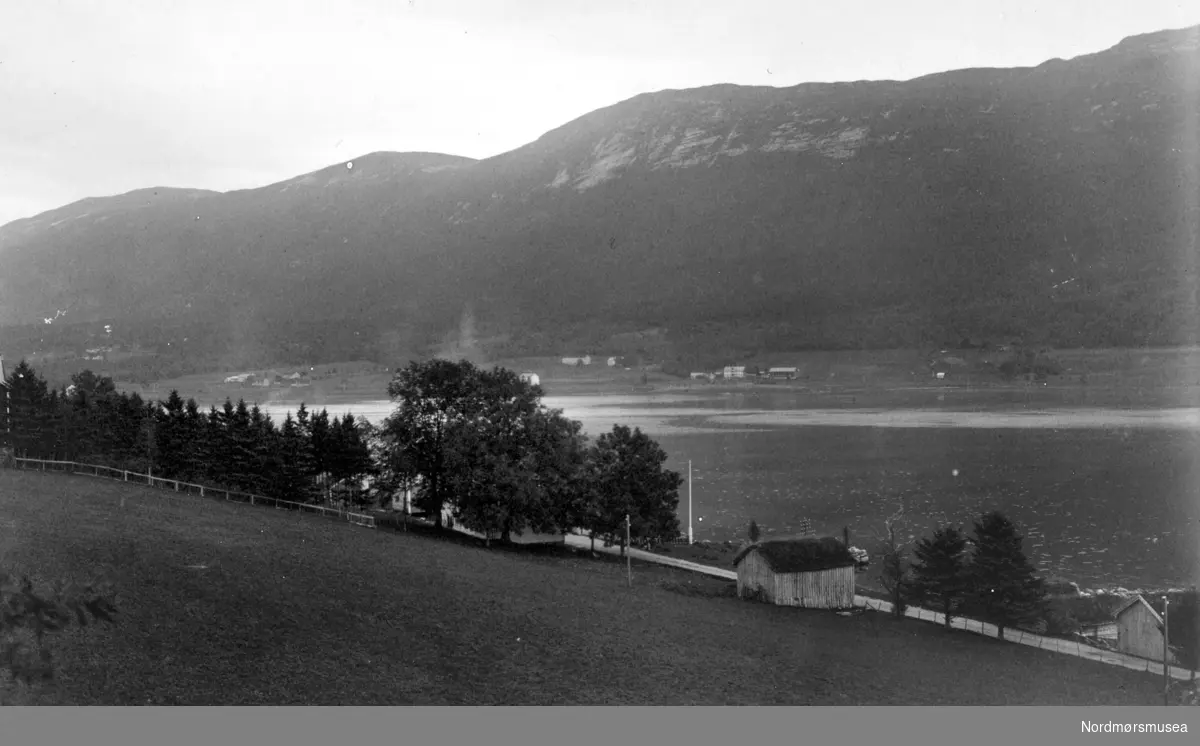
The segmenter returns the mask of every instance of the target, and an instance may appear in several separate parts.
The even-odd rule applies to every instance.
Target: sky
[[[1162,0],[1052,0],[804,2],[800,0],[325,0],[0,0],[0,225],[81,199],[160,185],[225,190],[262,186],[375,151],[432,151],[483,159],[518,147],[575,118],[644,92],[725,83],[783,86],[815,81],[905,79],[958,68],[1028,66],[1108,49],[1126,36],[1200,24],[1200,3]]]

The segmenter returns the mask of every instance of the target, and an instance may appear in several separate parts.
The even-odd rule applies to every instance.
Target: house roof
[[[842,542],[832,537],[804,537],[782,537],[767,539],[745,546],[735,555],[733,563],[736,567],[749,554],[756,551],[767,563],[773,572],[781,574],[816,571],[844,567],[854,566],[856,561]]]
[[[1140,593],[1138,595],[1129,600],[1116,609],[1113,616],[1118,619],[1129,610],[1140,604],[1150,611],[1153,618],[1160,628],[1163,626],[1163,620],[1161,615]]]

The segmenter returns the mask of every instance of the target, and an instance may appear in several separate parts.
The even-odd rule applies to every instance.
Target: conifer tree
[[[66,420],[65,402],[61,400],[57,390],[51,390],[45,404],[44,417],[44,428],[42,432],[42,452],[47,455],[44,457],[53,460],[66,460],[66,454],[65,430]]]
[[[42,445],[46,424],[49,392],[46,382],[26,361],[22,359],[12,371],[7,380],[10,392],[9,399],[11,434],[11,442],[17,457],[42,458]]]
[[[374,471],[373,460],[362,425],[348,412],[339,420],[335,418],[331,425],[331,437],[334,458],[331,468],[336,482],[345,482],[351,489],[356,498],[360,497],[359,485],[362,479]]]
[[[317,466],[314,460],[313,445],[313,429],[312,416],[303,401],[296,411],[296,422],[297,430],[300,436],[300,450],[297,456],[307,481],[305,489],[296,499],[302,502],[320,501],[324,495],[324,489],[317,481]]]
[[[310,446],[309,451],[310,457],[307,461],[310,476],[314,484],[318,485],[323,499],[328,499],[331,476],[335,445],[332,427],[327,410],[323,409],[311,416],[307,431],[309,435]]]
[[[306,472],[307,468],[304,458],[306,450],[298,424],[289,411],[280,430],[280,469],[277,492],[281,498],[289,501],[302,502],[307,500],[310,481]]]
[[[185,405],[177,390],[172,390],[167,399],[155,412],[156,420],[155,434],[158,453],[158,471],[164,478],[180,478],[183,469],[185,443],[183,430],[184,426],[184,411]]]
[[[189,398],[185,405],[182,428],[184,443],[182,458],[182,471],[186,480],[193,481],[203,481],[205,477],[205,469],[204,462],[206,457],[205,450],[204,423],[197,403],[194,398]]]
[[[254,404],[250,409],[248,426],[251,470],[248,481],[248,487],[253,493],[266,494],[272,481],[275,455],[274,426],[258,405]]]
[[[146,410],[143,400],[137,393],[122,395],[116,400],[117,416],[116,430],[113,434],[117,461],[125,468],[132,468],[144,454],[144,444],[141,438],[144,424],[143,420]]]
[[[1023,540],[1013,523],[1000,512],[996,511],[985,515],[974,526],[974,546],[969,567],[972,604],[986,619],[997,626],[1000,639],[1004,637],[1005,628],[1034,621],[1042,617],[1045,606],[1045,592],[1043,580],[1038,577],[1022,550]]]
[[[230,476],[236,489],[243,490],[252,490],[255,481],[254,474],[256,466],[250,410],[243,399],[239,399],[229,423],[227,434],[230,463]]]
[[[210,405],[209,411],[203,419],[202,437],[200,450],[205,460],[203,474],[205,479],[215,485],[224,486],[228,484],[228,464],[225,451],[225,426],[226,418],[225,409],[218,410],[214,405]],[[232,404],[227,400],[225,405],[232,412]]]
[[[911,590],[915,598],[921,601],[932,602],[943,611],[945,629],[951,629],[951,614],[970,588],[968,573],[967,539],[963,533],[954,527],[945,527],[935,531],[932,538],[919,540],[914,550],[915,560],[911,568],[912,575]]]

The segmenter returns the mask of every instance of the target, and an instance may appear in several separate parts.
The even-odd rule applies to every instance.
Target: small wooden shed
[[[1117,632],[1117,648],[1120,652],[1157,661],[1162,661],[1164,641],[1162,616],[1140,593],[1118,608],[1115,613]],[[1175,663],[1174,653],[1169,658]]]
[[[734,558],[737,575],[737,590],[740,598],[760,594],[769,602],[778,605],[828,609],[850,608],[854,605],[856,560],[844,543],[833,537],[802,536],[766,539],[743,547]]]

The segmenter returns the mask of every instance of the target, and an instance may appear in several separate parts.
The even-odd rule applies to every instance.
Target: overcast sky
[[[223,190],[261,186],[373,151],[433,151],[483,158],[517,147],[574,118],[642,92],[723,83],[788,86],[803,82],[909,78],[955,68],[1027,66],[1107,49],[1129,35],[1200,24],[1200,2],[1156,0],[993,0],[810,2],[797,0],[385,0],[0,0],[0,224],[85,198],[162,185]]]

